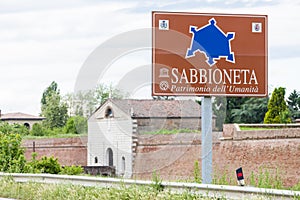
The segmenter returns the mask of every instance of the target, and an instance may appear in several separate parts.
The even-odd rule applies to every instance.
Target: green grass
[[[240,126],[240,130],[244,131],[248,131],[251,130],[249,131],[254,130],[271,130],[278,129],[280,128],[270,127],[252,127],[244,126]]]
[[[300,191],[300,182],[299,180],[298,184],[294,185],[292,188],[292,190],[296,191]]]
[[[66,138],[81,137],[87,136],[87,134],[57,134],[53,135],[39,136],[35,136],[29,135],[23,136],[23,139],[35,139],[50,138]]]
[[[6,177],[0,181],[0,197],[11,198],[29,200],[33,199],[38,200],[60,200],[72,199],[76,200],[81,199],[86,199],[90,200],[95,199],[124,200],[147,199],[151,200],[170,199],[174,200],[189,199],[215,199],[201,196],[203,195],[198,195],[191,193],[188,191],[184,191],[180,194],[176,194],[166,189],[162,191],[158,191],[155,187],[137,186],[133,185],[128,187],[121,185],[117,188],[112,187],[108,188],[92,187],[86,187],[78,185],[66,184],[44,184],[31,182],[27,183],[18,183],[12,180],[12,178]]]
[[[45,200],[86,199],[98,199],[123,200],[140,199],[138,200],[147,199],[151,200],[170,199],[175,200],[188,199],[192,200],[201,199],[224,199],[222,198],[211,198],[198,194],[191,193],[188,189],[179,193],[175,193],[166,188],[161,187],[161,182],[162,180],[157,173],[154,173],[152,178],[153,184],[150,186],[136,186],[138,185],[126,186],[121,184],[117,187],[101,188],[103,187],[86,187],[81,185],[65,184],[48,184],[32,182],[22,183],[15,182],[12,177],[8,176],[5,177],[0,180],[0,197],[29,200],[33,199],[40,200]],[[282,186],[279,173],[274,176],[270,176],[268,170],[260,170],[258,175],[251,174],[252,184],[265,188],[287,189]],[[215,184],[227,185],[235,181],[226,175],[228,174],[224,174],[216,180],[213,180]],[[296,191],[300,191],[300,182],[290,189]],[[269,198],[260,197],[257,199],[273,199]],[[300,199],[299,197],[295,197],[295,199]]]
[[[200,131],[198,130],[182,129],[172,129],[174,130],[161,129],[161,130],[153,132],[146,132],[142,134],[146,134],[159,135],[168,135],[182,133],[200,133]]]
[[[255,172],[251,172],[251,174],[247,177],[245,177],[245,181],[246,185],[249,185],[254,187],[263,188],[278,189],[287,190],[300,191],[300,181],[295,185],[290,187],[284,186],[283,182],[282,173],[279,169],[273,170],[266,168],[260,167],[256,173]],[[213,184],[222,185],[237,185],[236,177],[234,173],[230,173],[225,169],[222,174],[222,172],[221,171],[217,171],[213,179]]]

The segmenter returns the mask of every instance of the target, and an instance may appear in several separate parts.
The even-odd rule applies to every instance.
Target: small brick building
[[[201,109],[199,104],[191,100],[144,100],[122,99],[124,100],[109,99],[92,114],[88,121],[88,149],[87,162],[88,166],[116,166],[116,175],[122,175],[127,178],[132,177],[134,161],[136,155],[137,139],[137,135],[149,132],[158,131],[164,129],[172,130],[175,129],[181,129],[200,130],[201,126]],[[213,120],[213,127],[215,127],[215,120]]]

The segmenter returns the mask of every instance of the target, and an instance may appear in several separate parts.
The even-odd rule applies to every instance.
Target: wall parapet
[[[223,127],[223,137],[220,138],[220,140],[244,140],[265,139],[269,139],[290,138],[300,138],[300,124],[224,124]],[[241,130],[241,127],[245,127],[254,128],[254,130]]]

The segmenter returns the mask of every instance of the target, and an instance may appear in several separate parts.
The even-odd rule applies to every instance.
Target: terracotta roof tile
[[[17,113],[11,113],[1,114],[0,119],[3,120],[10,120],[14,119],[14,120],[18,119],[22,120],[25,119],[40,120],[45,119],[44,117],[36,116],[32,115],[19,112],[15,112]]]
[[[114,99],[110,100],[126,113],[130,115],[133,113],[133,117],[146,117],[144,118],[153,117],[164,117],[162,118],[169,117],[201,117],[201,108],[199,104],[191,100],[145,100],[123,99]]]

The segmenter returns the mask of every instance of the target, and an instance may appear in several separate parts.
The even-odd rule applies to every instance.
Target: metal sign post
[[[202,163],[202,183],[207,184],[211,184],[212,182],[212,175],[213,171],[212,164],[212,98],[210,97],[204,97],[202,100],[201,113],[201,129],[202,153],[201,157]]]

